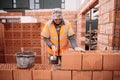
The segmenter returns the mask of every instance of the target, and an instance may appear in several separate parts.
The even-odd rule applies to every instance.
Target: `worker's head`
[[[60,8],[55,8],[54,10],[53,8],[52,14],[52,18],[56,24],[60,24],[60,22],[61,22],[63,18],[62,11]]]

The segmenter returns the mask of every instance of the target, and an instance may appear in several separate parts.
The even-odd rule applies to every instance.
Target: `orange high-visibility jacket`
[[[74,35],[75,34],[72,28],[70,23],[68,21],[64,20],[65,25],[62,25],[60,31],[60,54],[59,55],[61,55],[62,51],[68,49],[69,46],[68,41],[68,37]],[[44,38],[49,38],[53,45],[56,45],[54,46],[58,47],[58,36],[55,25],[52,23],[52,20],[48,22],[45,26],[42,32],[41,31],[41,36],[46,37]],[[54,53],[51,48],[48,47],[48,53],[52,55],[54,54]],[[55,55],[58,56],[58,51],[57,53],[56,51]]]

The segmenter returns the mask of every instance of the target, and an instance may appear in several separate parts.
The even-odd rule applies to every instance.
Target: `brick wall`
[[[21,51],[21,47],[23,47],[25,51],[27,50],[31,51],[31,50],[37,53],[36,60],[34,61],[38,63],[42,63],[41,60],[41,40],[40,35],[41,27],[40,23],[22,23],[24,24],[18,23],[7,23],[9,24],[4,24],[4,42],[5,58],[5,62],[10,63],[15,63],[16,61],[15,55],[16,53]]]
[[[108,50],[112,50],[113,36],[114,29],[115,25],[115,14],[116,0],[106,0],[102,1],[104,0],[99,0],[99,22],[98,26],[99,24],[98,29],[98,48],[99,50],[103,50],[107,49]]]
[[[0,64],[0,76],[1,80],[22,80],[20,79],[25,80],[23,79],[28,80],[120,80],[120,54],[118,53],[105,52],[95,51],[85,52],[87,53],[76,52],[72,50],[68,51],[64,51],[62,59],[62,66],[61,70],[54,70],[53,67],[55,66],[51,65],[35,64],[32,68],[28,69],[18,69],[16,64]],[[4,76],[7,74],[8,77]]]
[[[0,24],[0,63],[1,63],[5,61],[4,50],[4,25],[2,24]]]

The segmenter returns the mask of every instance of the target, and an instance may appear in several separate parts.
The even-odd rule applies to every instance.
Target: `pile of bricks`
[[[62,63],[61,70],[53,70],[54,65],[36,64],[35,63],[34,67],[33,67],[29,69],[18,69],[16,64],[0,64],[0,76],[1,80],[120,80],[120,54],[116,53],[106,52],[95,51],[85,52],[87,53],[76,52],[71,50],[69,51],[65,51],[63,54],[62,59]],[[7,77],[6,78],[6,73],[9,76]]]

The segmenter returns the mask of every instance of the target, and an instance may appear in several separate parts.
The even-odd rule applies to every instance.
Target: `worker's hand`
[[[53,44],[51,47],[54,52],[58,51],[57,50],[57,49]]]
[[[75,47],[74,50],[77,51],[85,52],[85,50],[84,49],[79,47]]]

